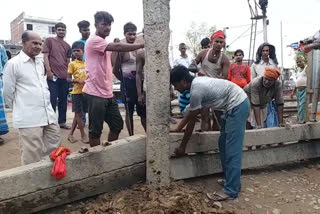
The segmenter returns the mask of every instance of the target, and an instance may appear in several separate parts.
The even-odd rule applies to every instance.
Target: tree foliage
[[[200,23],[192,22],[189,29],[186,33],[186,42],[185,42],[188,47],[190,51],[193,55],[194,57],[198,55],[198,54],[201,50],[201,46],[200,43],[203,38],[207,37],[211,38],[210,37],[216,30],[216,26],[207,27],[209,26],[205,23]]]

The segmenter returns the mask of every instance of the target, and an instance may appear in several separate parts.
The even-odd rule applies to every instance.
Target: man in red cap
[[[196,64],[201,63],[201,68],[199,72],[199,76],[206,76],[214,78],[223,79],[228,79],[228,72],[230,63],[228,57],[221,51],[225,46],[225,34],[220,30],[212,34],[210,38],[212,47],[208,49],[205,49],[199,53],[195,60]],[[209,109],[203,109],[202,114],[202,119],[201,130],[206,131],[211,130],[211,124],[209,114]],[[219,124],[216,119],[213,123],[213,130],[219,130]],[[219,112],[215,111],[214,119],[215,118],[219,120],[220,116]]]
[[[270,101],[274,99],[277,107],[277,114],[279,122],[279,126],[282,127],[284,126],[283,117],[283,107],[284,103],[281,82],[278,78],[280,75],[280,70],[275,68],[269,67],[265,68],[264,76],[258,77],[252,80],[244,89],[248,96],[253,110],[249,118],[249,121],[253,127],[258,129],[264,127],[264,123],[267,117],[267,105]]]

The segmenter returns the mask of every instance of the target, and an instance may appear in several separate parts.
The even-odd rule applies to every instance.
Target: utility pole
[[[281,41],[281,66],[283,70],[283,63],[284,65],[283,58],[283,33],[282,20],[280,23],[280,27]]]
[[[267,28],[268,22],[266,13],[266,9],[268,5],[268,1],[266,0],[260,0],[259,3],[262,11],[263,23],[263,38],[265,43],[268,42]]]
[[[146,78],[147,90],[146,95],[147,119],[147,131],[146,154],[146,167],[147,183],[156,188],[169,185],[170,184],[169,147],[169,130],[170,100],[169,85],[170,76],[168,71],[169,65],[168,57],[169,57],[168,49],[170,34],[169,24],[170,16],[170,9],[169,0],[164,1],[152,0],[143,0],[144,22],[144,29],[146,61],[145,67],[146,73]]]
[[[230,28],[228,27],[224,27],[223,30],[225,37],[225,44],[224,53],[226,53],[228,46],[226,40],[227,42],[227,35],[226,30]]]

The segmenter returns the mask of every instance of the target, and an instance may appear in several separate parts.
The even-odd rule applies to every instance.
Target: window
[[[55,27],[53,26],[49,26],[49,34],[54,34],[55,32]]]
[[[26,26],[27,30],[31,30],[32,32],[33,28],[33,25],[31,24],[27,24]]]

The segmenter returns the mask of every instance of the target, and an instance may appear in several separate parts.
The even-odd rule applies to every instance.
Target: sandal
[[[72,128],[66,124],[60,124],[60,128],[63,129],[69,130]]]
[[[225,183],[225,179],[218,179],[217,182],[220,186],[224,187]]]
[[[71,143],[74,143],[78,141],[72,136],[74,135],[68,135],[68,136],[67,140]]]
[[[89,151],[87,147],[81,147],[79,151],[79,153],[85,153]]]
[[[107,141],[105,141],[100,144],[105,147],[108,146],[112,145],[113,144]]]
[[[215,201],[224,201],[233,200],[236,198],[226,195],[228,194],[222,193],[212,192],[214,193],[207,193],[207,197],[212,200]]]
[[[89,144],[89,138],[86,136],[81,139],[82,143],[87,144]]]

